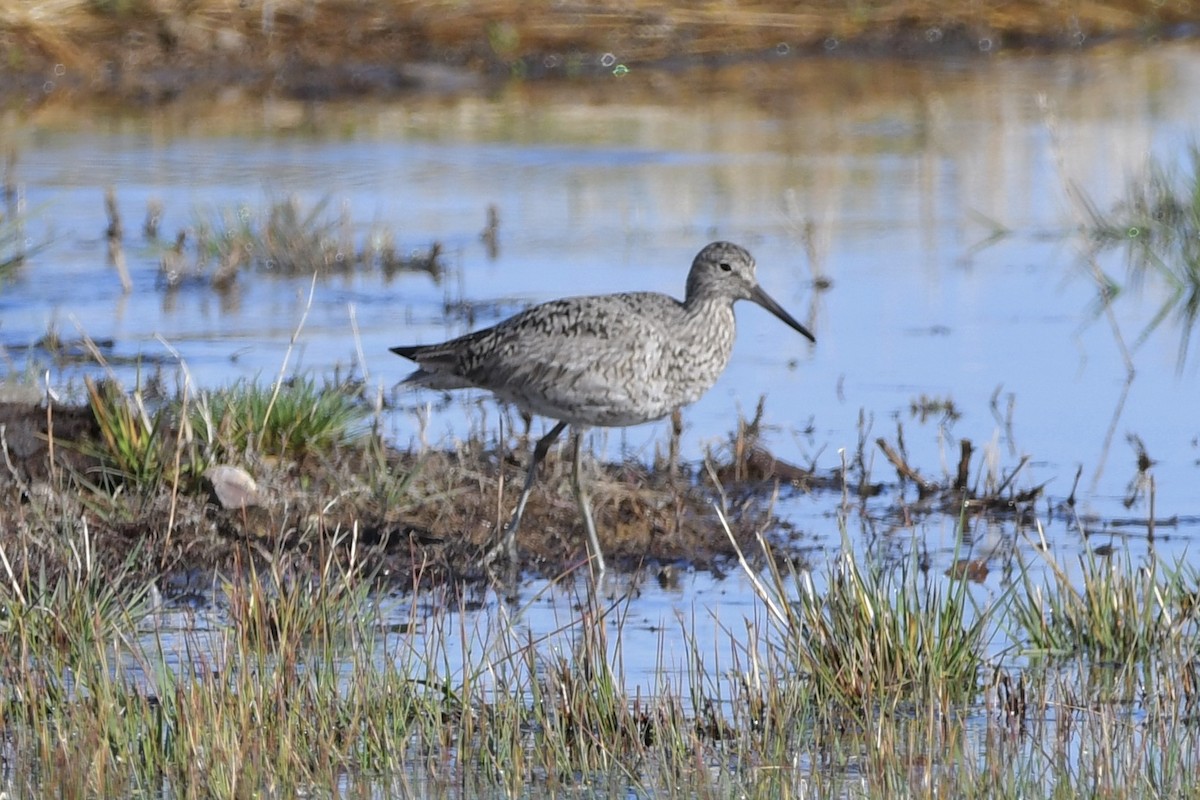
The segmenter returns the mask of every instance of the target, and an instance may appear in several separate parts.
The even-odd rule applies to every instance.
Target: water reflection
[[[1126,286],[1138,291],[1148,284],[1163,303],[1138,336],[1134,344],[1139,344],[1151,336],[1156,328],[1169,319],[1180,327],[1178,369],[1184,369],[1200,304],[1200,148],[1193,142],[1188,145],[1186,156],[1167,163],[1152,159],[1130,180],[1124,196],[1110,212],[1102,211],[1083,198],[1089,222],[1087,232],[1098,249],[1123,251],[1126,262]],[[1096,308],[1103,309],[1123,291],[1123,283],[1107,275],[1097,276],[1103,287]]]

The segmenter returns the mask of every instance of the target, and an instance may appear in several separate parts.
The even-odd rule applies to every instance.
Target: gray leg
[[[595,571],[599,574],[603,574],[607,567],[600,547],[589,500],[584,489],[581,477],[581,455],[582,431],[574,431],[572,481],[572,485],[578,505],[580,514],[584,522],[588,538]]]
[[[567,422],[559,422],[536,443],[522,492],[513,515],[503,532],[502,539],[485,555],[484,564],[491,564],[501,553],[502,548],[510,563],[516,562],[516,550],[515,537],[529,496],[535,482],[539,465],[545,457],[550,447],[566,427]]]

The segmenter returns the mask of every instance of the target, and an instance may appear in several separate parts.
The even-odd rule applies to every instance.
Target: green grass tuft
[[[896,565],[860,565],[848,545],[827,567],[824,590],[818,591],[810,574],[797,572],[785,579],[771,558],[771,584],[755,577],[755,586],[781,630],[786,657],[796,672],[810,682],[818,707],[872,719],[877,713],[935,707],[944,711],[973,702],[979,694],[984,652],[990,635],[991,611],[976,609],[965,580],[944,579],[922,569],[916,554]]]
[[[203,394],[192,407],[189,418],[192,427],[199,439],[217,450],[221,456],[235,459],[250,450],[270,455],[297,457],[320,453],[354,442],[365,433],[365,421],[370,411],[360,399],[358,388],[350,383],[319,383],[311,377],[297,377],[267,386],[252,381],[240,381],[227,388]]]
[[[172,455],[174,442],[168,431],[167,413],[163,409],[149,410],[139,389],[128,395],[113,381],[97,382],[86,376],[85,381],[89,404],[99,429],[102,447],[84,446],[102,459],[109,478],[121,483],[127,483],[143,490],[152,490],[173,472],[175,461]]]
[[[1089,553],[1079,558],[1080,574],[1073,579],[1060,565],[1048,558],[1049,575],[1039,586],[1027,565],[1022,568],[1023,591],[1014,594],[1010,614],[1023,635],[1027,655],[1057,658],[1080,655],[1092,661],[1128,665],[1158,654],[1179,652],[1180,645],[1195,646],[1199,641],[1195,598],[1199,596],[1195,572],[1183,565],[1169,566],[1153,555],[1143,564],[1133,564],[1128,557],[1102,558]]]
[[[789,646],[798,665],[806,669],[826,699],[851,708],[874,706],[891,709],[935,702],[944,708],[969,703],[977,696],[987,632],[987,614],[975,614],[966,580],[946,581],[920,570],[914,557],[898,565],[861,567],[850,553],[843,553],[829,568],[825,592],[818,594],[809,576],[802,576],[795,601],[789,605]]]

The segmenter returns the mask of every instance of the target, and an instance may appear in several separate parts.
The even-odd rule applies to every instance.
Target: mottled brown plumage
[[[439,344],[395,347],[391,351],[414,361],[420,366],[404,380],[413,385],[445,390],[471,388],[485,389],[524,411],[560,421],[537,445],[522,496],[504,537],[509,551],[539,463],[552,443],[568,424],[576,428],[574,485],[597,565],[603,570],[603,560],[578,475],[578,429],[587,426],[628,426],[659,419],[698,399],[719,377],[729,360],[735,334],[734,301],[747,300],[758,303],[811,341],[815,338],[757,285],[754,259],[744,248],[728,242],[715,242],[703,248],[693,261],[683,302],[660,293],[641,292],[567,298],[537,305],[492,327]]]

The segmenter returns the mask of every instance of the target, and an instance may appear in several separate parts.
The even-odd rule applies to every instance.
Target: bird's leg
[[[503,553],[512,564],[516,562],[516,549],[515,538],[528,498],[535,482],[539,466],[547,454],[550,447],[566,427],[568,423],[560,421],[545,435],[539,439],[535,446],[523,489],[512,517],[503,532],[502,539],[485,555],[484,564],[489,565]]]
[[[578,505],[580,514],[584,522],[587,534],[595,572],[602,575],[607,567],[600,547],[589,500],[584,489],[581,475],[582,431],[574,430],[572,478],[572,485]]]

